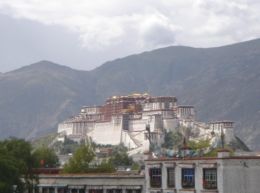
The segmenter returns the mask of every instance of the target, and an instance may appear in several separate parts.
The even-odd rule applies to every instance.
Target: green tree
[[[183,138],[182,134],[178,132],[174,132],[170,131],[171,132],[166,132],[165,135],[164,140],[164,144],[162,146],[169,149],[173,149],[173,147],[177,147],[181,145]]]
[[[84,173],[89,171],[89,166],[90,162],[94,159],[95,155],[94,150],[90,144],[85,144],[87,145],[82,144],[74,153],[72,159],[71,157],[69,161],[66,165],[65,163],[63,171],[65,173]]]
[[[201,139],[197,141],[188,141],[188,147],[190,147],[193,151],[193,153],[198,154],[200,156],[205,156],[206,152],[207,154],[209,150],[210,152],[211,144],[209,139]]]
[[[33,183],[35,183],[36,177],[33,173],[32,169],[34,165],[35,161],[33,156],[31,152],[32,152],[32,148],[30,143],[22,139],[11,138],[0,142],[0,192],[13,192],[13,185],[17,186],[16,192],[24,192],[24,190],[28,190],[29,193],[32,189]],[[23,176],[23,181],[20,180]]]
[[[64,143],[60,146],[59,151],[60,149],[60,154],[66,154],[73,153],[77,150],[76,149],[80,147],[80,143],[79,145],[77,142],[70,139],[66,137]]]
[[[115,170],[115,169],[111,161],[111,159],[107,160],[103,160],[100,165],[98,165],[91,171],[94,172],[114,172]]]
[[[21,183],[22,185],[21,178],[20,180],[21,175],[19,172],[18,166],[14,158],[10,156],[6,150],[6,149],[3,148],[3,144],[1,144],[0,147],[0,192],[7,192],[5,193],[13,192],[13,185],[15,185],[19,184],[19,188],[23,187],[22,186]]]
[[[56,154],[53,149],[51,149],[46,147],[42,147],[37,149],[36,149],[33,154],[33,155],[35,159],[35,167],[47,167],[45,168],[57,167],[59,163],[59,160]]]
[[[129,166],[133,164],[133,161],[131,157],[129,157],[127,153],[127,148],[122,144],[120,144],[116,146],[115,145],[112,151],[112,155],[111,160],[112,164],[116,167],[117,166]]]
[[[222,148],[218,148],[220,147],[212,149],[210,151],[203,155],[206,157],[217,157],[218,151],[222,150]],[[229,150],[231,156],[232,155],[234,154],[234,149],[233,149],[230,147],[226,145],[224,148],[227,150]]]
[[[210,140],[208,139],[200,139],[202,140],[194,141],[188,141],[188,145],[191,149],[196,150],[203,150],[210,147]]]
[[[135,161],[132,165],[131,170],[140,170],[141,166],[137,163]]]

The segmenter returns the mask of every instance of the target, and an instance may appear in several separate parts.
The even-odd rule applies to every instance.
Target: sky
[[[181,45],[195,47],[215,47],[253,39],[260,37],[260,0],[254,0],[108,0],[4,0],[0,0],[0,72],[6,72],[43,60],[49,60],[76,69],[91,70],[105,62],[130,55],[163,47]]]

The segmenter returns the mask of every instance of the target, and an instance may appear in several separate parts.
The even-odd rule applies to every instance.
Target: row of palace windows
[[[204,168],[203,171],[203,188],[206,189],[217,189],[217,169],[215,168]],[[195,169],[193,168],[182,168],[181,172],[182,172],[181,176],[181,180],[182,188],[195,188]],[[149,175],[150,173],[150,186],[156,188],[161,188],[162,184],[162,177],[161,168],[150,168]],[[170,189],[175,187],[175,168],[167,168],[167,185]]]

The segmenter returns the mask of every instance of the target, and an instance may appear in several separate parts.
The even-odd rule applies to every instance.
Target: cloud
[[[161,46],[170,45],[175,43],[175,33],[179,30],[178,26],[176,26],[172,24],[168,17],[165,16],[158,12],[152,15],[148,15],[144,18],[143,18],[139,24],[138,28],[138,32],[140,35],[140,42],[139,42],[142,47],[154,47]]]
[[[0,0],[0,12],[19,19],[20,18],[36,21],[48,25],[56,25],[64,27],[78,34],[81,41],[81,46],[91,50],[104,50],[123,45],[142,50],[154,48],[169,45],[178,44],[203,47],[216,46],[259,37],[260,33],[259,18],[260,3],[256,0],[206,0],[175,0],[171,1],[165,0],[133,0],[129,1],[125,0],[96,0],[94,1],[82,0]]]

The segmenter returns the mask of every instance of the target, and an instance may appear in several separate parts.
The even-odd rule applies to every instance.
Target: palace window
[[[157,188],[161,187],[161,169],[159,168],[150,168],[149,172],[150,176],[150,186],[153,187],[159,187]]]
[[[204,168],[203,171],[203,188],[206,189],[217,189],[217,169],[215,168]]]
[[[167,168],[167,183],[168,187],[175,187],[175,169],[173,168]]]
[[[195,174],[194,168],[182,168],[182,187],[185,188],[194,188],[195,186],[195,177],[194,172]]]

